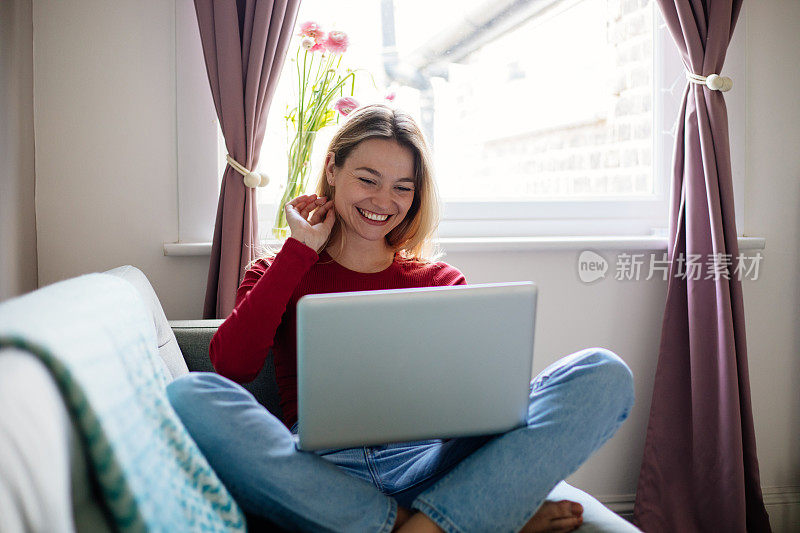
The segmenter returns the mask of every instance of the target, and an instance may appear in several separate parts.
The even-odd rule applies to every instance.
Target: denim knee
[[[178,414],[182,417],[189,411],[197,408],[197,401],[198,395],[205,391],[224,388],[237,389],[237,384],[225,377],[213,372],[189,372],[189,373],[179,377],[168,384],[166,388],[166,393],[170,403]]]
[[[175,379],[167,385],[166,389],[167,395],[171,403],[181,403],[181,401],[191,397],[203,384],[216,381],[215,377],[219,375],[208,372],[190,372]]]
[[[602,390],[609,400],[615,400],[619,407],[619,422],[625,421],[634,402],[634,389],[632,372],[626,363],[615,353],[605,348],[595,347],[585,350],[585,354],[581,359],[581,363],[591,368],[592,382],[597,388]]]

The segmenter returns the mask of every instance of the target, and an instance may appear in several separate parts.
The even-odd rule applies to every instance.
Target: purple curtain
[[[683,97],[676,140],[671,196],[669,243],[670,274],[652,402],[634,512],[636,524],[649,533],[672,532],[752,532],[771,531],[761,492],[751,407],[741,283],[733,271],[738,250],[734,210],[727,114],[723,93],[690,83]],[[727,50],[743,0],[657,0],[662,13],[687,69],[704,76],[721,72]],[[729,278],[693,279],[679,276],[679,263],[691,254],[699,254],[704,264],[716,254],[731,254],[733,264],[728,270]],[[735,80],[741,90],[746,80]]]
[[[206,66],[214,102],[228,153],[237,161],[250,170],[257,164],[265,129],[269,105],[275,90],[292,34],[300,0],[194,0]],[[258,231],[257,224],[256,190],[245,187],[241,175],[228,165],[223,176],[216,218],[203,316],[207,318],[225,318],[233,309],[237,289],[247,264],[255,257]]]

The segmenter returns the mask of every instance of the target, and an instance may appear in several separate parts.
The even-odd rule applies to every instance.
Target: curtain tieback
[[[728,77],[715,74],[711,74],[708,76],[703,76],[695,74],[689,71],[686,71],[687,80],[691,83],[705,85],[710,89],[725,92],[731,90],[733,83],[732,79]]]
[[[228,154],[226,154],[226,159],[228,164],[243,176],[244,185],[249,188],[264,187],[269,183],[269,177],[263,173],[252,172],[239,163]]]

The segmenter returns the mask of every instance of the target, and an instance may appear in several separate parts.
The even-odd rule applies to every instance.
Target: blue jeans
[[[546,368],[531,384],[526,425],[501,434],[443,440],[438,439],[373,446],[308,452],[297,449],[296,424],[291,431],[236,383],[215,373],[193,372],[174,380],[167,388],[169,400],[214,470],[244,510],[267,518],[284,528],[311,531],[390,532],[394,524],[399,505],[421,511],[447,532],[488,531],[519,531],[545,499],[569,499],[584,504],[584,531],[638,531],[588,495],[562,482],[611,437],[626,418],[633,403],[632,373],[624,362],[609,350],[593,348],[574,353]]]

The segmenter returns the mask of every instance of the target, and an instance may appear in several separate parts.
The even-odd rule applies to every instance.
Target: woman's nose
[[[373,201],[376,207],[387,208],[391,205],[391,189],[385,188],[381,188],[374,194]]]

